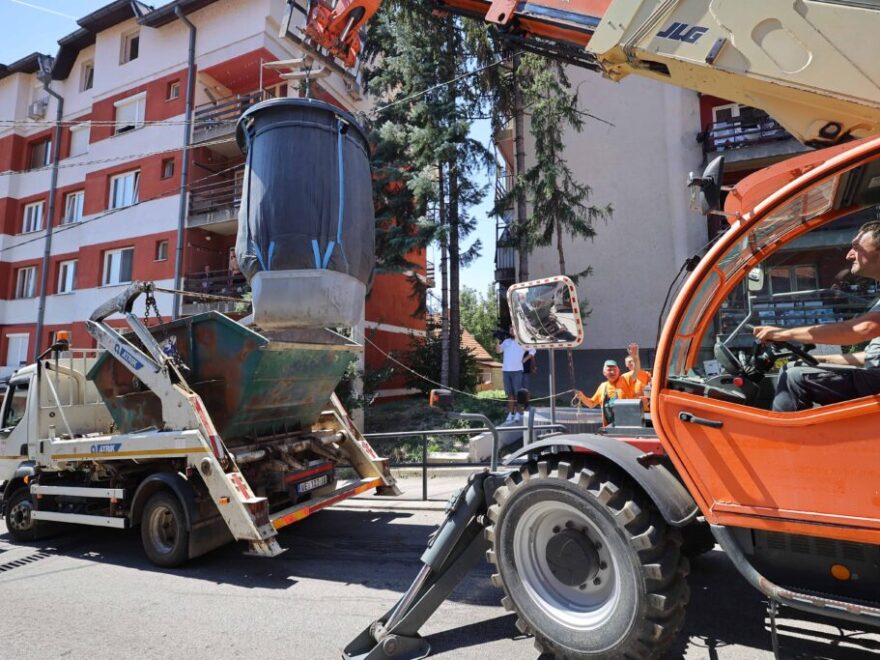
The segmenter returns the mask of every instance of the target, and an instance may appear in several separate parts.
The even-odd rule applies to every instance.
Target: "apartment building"
[[[247,283],[238,270],[233,254],[244,161],[234,139],[235,123],[241,112],[262,99],[303,93],[279,75],[286,69],[266,65],[302,56],[295,40],[278,36],[286,5],[283,0],[177,0],[154,8],[128,0],[117,0],[78,20],[79,29],[59,40],[59,49],[53,58],[35,53],[0,68],[0,242],[0,379],[45,348],[57,330],[71,330],[74,345],[92,345],[83,320],[130,281],[151,280],[161,287],[238,298],[247,292]],[[398,303],[399,277],[378,277],[366,311],[371,340],[387,351],[408,331],[424,331],[424,319],[413,318]],[[311,95],[355,113],[368,109],[355,78],[334,74],[310,83]],[[158,309],[164,319],[213,309],[235,313],[236,302],[179,297],[157,294]],[[59,145],[54,144],[60,96],[63,102]],[[188,80],[193,79],[192,113],[186,111]],[[59,155],[54,196],[51,192],[56,147]],[[292,31],[303,25],[303,16],[294,15]],[[424,255],[413,255],[423,268]]]

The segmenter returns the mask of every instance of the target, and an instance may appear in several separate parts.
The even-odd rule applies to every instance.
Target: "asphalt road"
[[[174,571],[158,570],[143,557],[137,532],[75,527],[67,534],[30,545],[14,545],[0,522],[0,658],[206,658],[260,657],[306,659],[340,658],[340,649],[373,620],[393,605],[420,568],[419,558],[427,538],[442,518],[442,500],[462,479],[449,477],[431,481],[432,504],[418,502],[420,483],[416,478],[405,481],[409,499],[392,501],[367,498],[320,513],[281,532],[281,543],[290,550],[273,560],[244,556],[239,545],[225,547]],[[773,657],[763,597],[748,587],[723,554],[716,549],[694,564],[690,580],[692,592],[686,627],[668,658],[740,660],[765,660]],[[423,629],[437,658],[533,660],[538,657],[531,640],[517,634],[513,616],[498,606],[500,592],[489,584],[490,567],[485,563],[469,575]],[[880,653],[880,635],[841,630],[831,622],[805,621],[785,611],[780,621],[783,658],[873,658]]]

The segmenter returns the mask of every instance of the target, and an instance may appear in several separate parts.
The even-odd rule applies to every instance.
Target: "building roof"
[[[471,351],[477,362],[484,366],[501,368],[502,364],[493,357],[476,339],[467,329],[461,327],[461,347]],[[436,314],[429,314],[426,319],[428,324],[429,332],[431,327],[439,328],[441,321],[440,315]]]
[[[81,18],[77,22],[80,28],[58,40],[59,48],[52,71],[53,80],[62,80],[68,77],[79,54],[83,49],[95,43],[97,34],[132,18],[136,18],[139,24],[156,29],[177,19],[176,11],[178,7],[185,15],[196,11],[218,0],[174,0],[156,8],[136,0],[115,0]],[[34,73],[38,70],[37,59],[38,53],[34,53],[8,66],[0,63],[0,79],[15,73]]]
[[[8,65],[0,64],[0,79],[7,77],[16,73],[22,73],[31,74],[39,71],[39,57],[47,57],[39,52],[34,52]]]

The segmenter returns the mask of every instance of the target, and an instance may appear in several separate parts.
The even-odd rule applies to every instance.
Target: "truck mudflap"
[[[655,504],[668,524],[675,527],[684,527],[692,523],[699,514],[699,510],[693,498],[679,480],[666,467],[652,459],[651,455],[643,452],[627,443],[615,438],[592,434],[575,434],[573,435],[557,435],[545,440],[530,444],[510,455],[505,460],[505,464],[509,464],[521,457],[553,451],[553,448],[568,447],[574,451],[585,450],[603,457],[623,470],[636,481]]]

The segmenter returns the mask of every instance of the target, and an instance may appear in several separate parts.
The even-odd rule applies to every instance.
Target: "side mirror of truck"
[[[698,210],[704,215],[708,215],[721,212],[721,186],[724,170],[724,156],[718,156],[709,163],[700,177],[695,177],[691,172],[687,186],[691,191],[691,206],[694,211]]]

